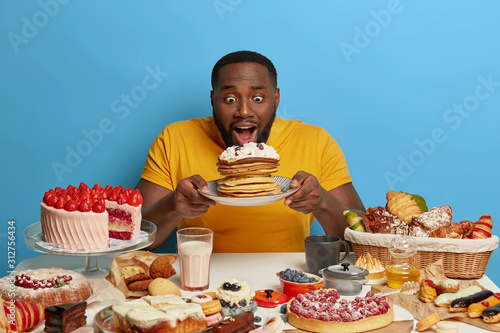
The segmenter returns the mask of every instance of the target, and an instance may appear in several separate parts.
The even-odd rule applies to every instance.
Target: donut
[[[210,301],[214,299],[210,296],[205,294],[199,294],[191,297],[191,302],[193,303],[202,304]]]
[[[32,269],[21,271],[16,276],[6,276],[0,280],[0,293],[2,298],[7,299],[13,299],[27,303],[41,304],[45,307],[68,303],[81,302],[86,300],[92,295],[93,291],[89,282],[83,275],[71,270],[67,270],[56,267],[47,268]],[[15,285],[14,289],[10,289],[13,282]]]

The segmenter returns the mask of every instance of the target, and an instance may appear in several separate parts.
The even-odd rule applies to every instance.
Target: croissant
[[[419,195],[414,195],[402,192],[390,191],[386,195],[387,200],[386,209],[392,214],[397,216],[407,223],[411,223],[413,216],[421,214],[428,211],[425,200]]]
[[[456,239],[469,238],[472,233],[474,229],[474,224],[470,221],[462,221],[458,223],[450,223],[435,230],[430,233],[428,237],[445,238],[454,238]]]
[[[478,221],[474,223],[475,227],[473,231],[473,233],[470,238],[473,239],[486,239],[490,237],[491,237],[493,224],[491,217],[489,214],[484,214]]]

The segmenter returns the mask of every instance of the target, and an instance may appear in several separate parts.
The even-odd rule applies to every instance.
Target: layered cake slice
[[[79,303],[75,303],[63,304],[49,307],[45,309],[45,332],[50,333],[68,333],[73,331],[80,327],[86,325],[86,318],[85,314],[87,302],[81,302]]]
[[[109,247],[109,238],[115,238],[125,240],[132,240],[139,237],[142,217],[141,210],[143,200],[139,190],[125,189],[121,185],[117,187],[107,186],[103,188],[97,183],[92,189],[82,182],[79,187],[69,186],[65,189],[58,187],[45,192],[41,206],[41,223],[43,240],[63,249],[78,250],[92,250],[105,249]]]

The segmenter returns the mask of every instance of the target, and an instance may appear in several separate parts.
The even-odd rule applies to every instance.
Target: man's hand
[[[325,195],[326,190],[320,185],[316,177],[303,171],[299,171],[293,178],[290,184],[290,188],[297,188],[300,184],[301,188],[295,193],[286,198],[284,204],[297,211],[307,214],[312,212],[319,207]]]
[[[200,175],[195,175],[184,179],[179,182],[174,192],[174,197],[175,207],[178,214],[185,218],[192,218],[200,216],[206,213],[210,207],[216,205],[215,201],[209,199],[201,195],[198,191],[199,188],[203,193],[210,194],[206,181]]]

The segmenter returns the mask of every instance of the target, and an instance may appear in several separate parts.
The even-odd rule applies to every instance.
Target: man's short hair
[[[277,87],[277,72],[275,67],[271,61],[266,57],[256,52],[252,51],[247,51],[238,51],[227,54],[217,61],[213,68],[212,73],[211,79],[212,89],[214,88],[219,78],[219,71],[223,66],[234,63],[251,62],[257,63],[266,66],[268,69],[271,81],[276,89]]]

